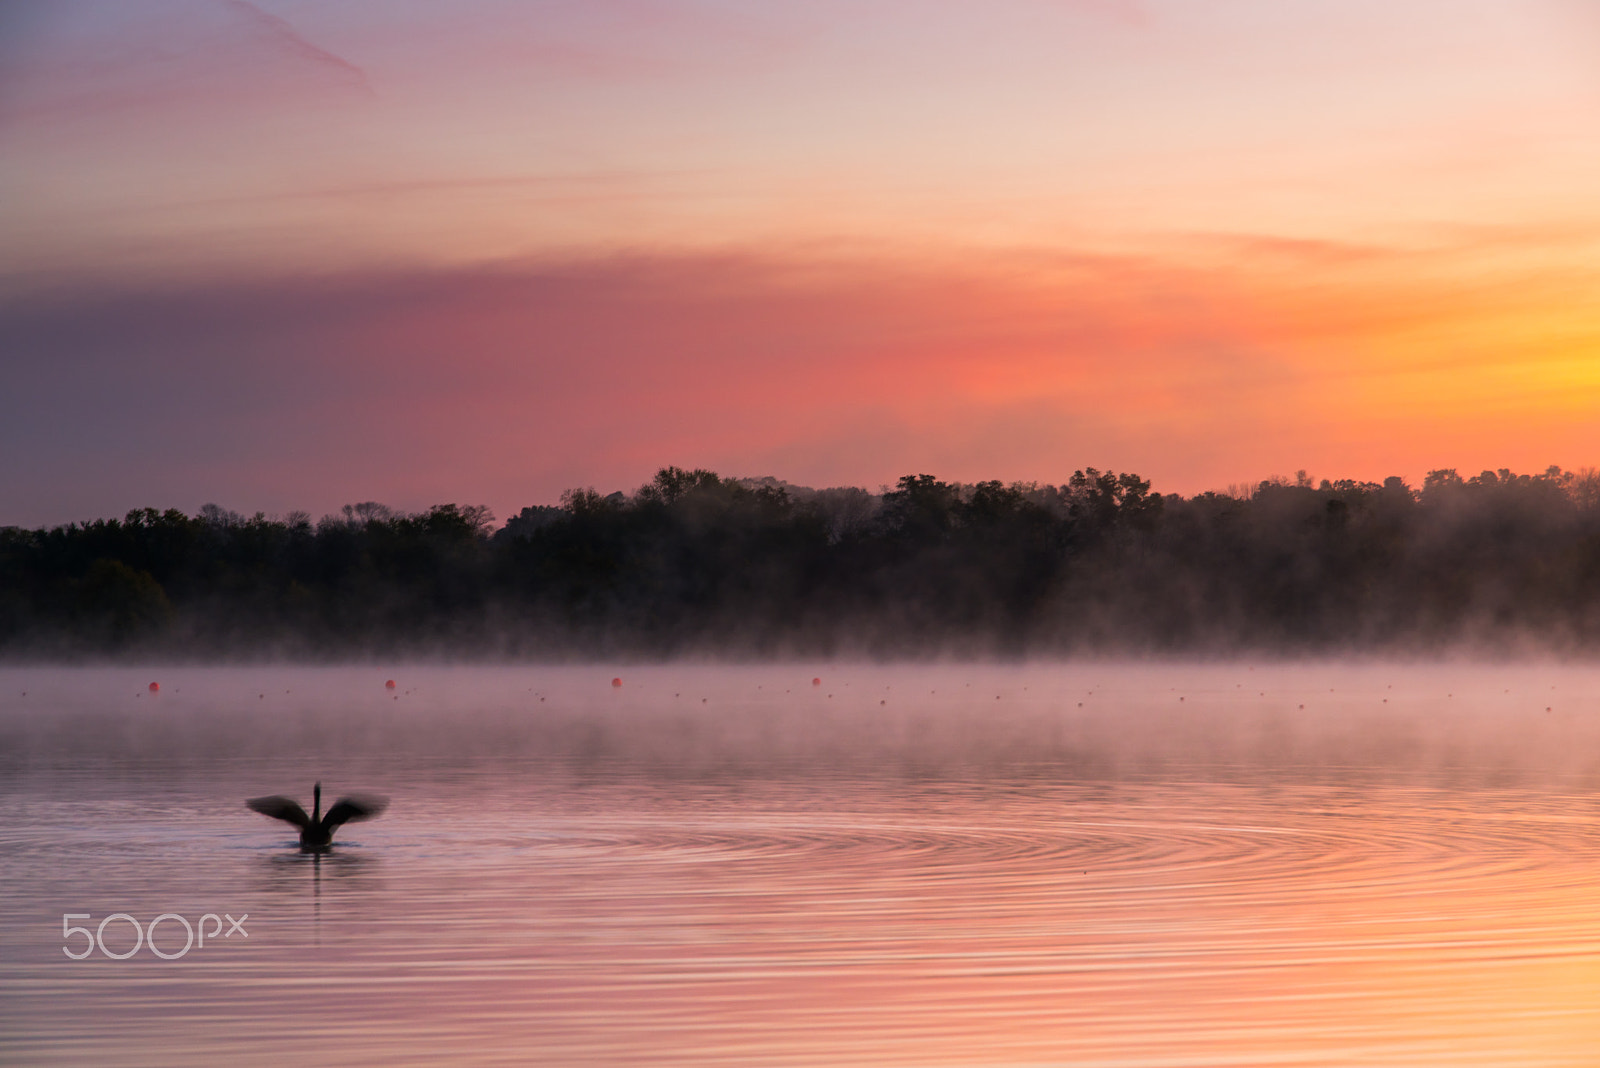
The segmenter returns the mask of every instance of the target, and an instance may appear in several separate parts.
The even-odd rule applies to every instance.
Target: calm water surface
[[[781,667],[0,670],[0,1062],[25,1064],[532,1063],[567,1065],[1593,1065],[1600,1042],[1600,672],[1569,668],[1337,666]],[[166,961],[142,947],[127,960],[66,958],[62,915],[131,916],[247,916],[243,930]],[[299,855],[290,828],[245,810],[243,798],[273,792],[308,798],[318,777],[329,801],[348,789],[391,796],[382,819],[343,827],[327,857]],[[117,919],[103,929],[106,951],[132,949],[132,925]],[[181,925],[164,920],[155,945],[173,955],[185,945]]]

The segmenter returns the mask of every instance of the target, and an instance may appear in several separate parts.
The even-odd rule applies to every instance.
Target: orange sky
[[[148,505],[321,511],[366,498],[409,509],[444,500],[490,504],[501,516],[577,485],[630,489],[668,462],[813,484],[884,484],[905,473],[1059,481],[1084,464],[1137,472],[1186,494],[1306,467],[1315,477],[1420,478],[1431,467],[1579,467],[1600,462],[1600,200],[1600,16],[1579,0],[1195,4],[1149,0],[1007,0],[982,11],[958,3],[470,3],[463,6],[162,1],[23,5],[0,17],[0,371],[0,452],[0,523],[51,523]]]

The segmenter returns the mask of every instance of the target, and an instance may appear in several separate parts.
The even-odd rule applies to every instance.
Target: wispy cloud
[[[372,88],[364,70],[345,59],[309,41],[286,20],[263,10],[247,0],[224,0],[227,6],[256,28],[262,36],[274,42],[281,48],[309,62],[323,65],[337,72],[353,84],[371,94]]]
[[[0,99],[0,120],[14,127],[34,124],[52,132],[82,122],[97,132],[106,119],[120,127],[133,116],[165,124],[187,124],[197,115],[230,115],[236,123],[257,109],[272,110],[312,94],[375,95],[364,69],[309,40],[290,23],[244,0],[172,0],[152,6],[141,18],[125,10],[88,8],[76,22],[58,27],[43,19],[27,47],[13,46],[6,78],[8,91]]]

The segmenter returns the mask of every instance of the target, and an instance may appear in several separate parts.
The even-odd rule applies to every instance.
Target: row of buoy
[[[156,694],[160,692],[160,685],[158,681],[151,681],[148,685],[148,692],[152,694]],[[391,691],[396,690],[397,684],[394,679],[387,679],[384,684],[385,689]],[[623,685],[621,677],[613,677],[611,681],[612,687],[619,688]],[[814,687],[818,687],[822,684],[820,677],[814,677],[811,681]],[[1179,699],[1180,703],[1186,699],[1181,695]],[[1549,713],[1553,709],[1548,707],[1544,710]],[[1303,704],[1298,706],[1301,709],[1305,709]],[[1079,702],[1078,707],[1083,707],[1082,702]],[[1447,697],[1453,697],[1453,694],[1447,694]],[[27,696],[25,691],[22,696]],[[1265,696],[1264,691],[1260,696]],[[260,696],[264,699],[264,693]],[[1386,697],[1383,703],[1387,703]],[[1000,699],[998,694],[996,700]],[[1552,686],[1552,691],[1556,688]],[[1330,693],[1335,691],[1330,689]],[[543,696],[540,701],[544,701]],[[829,698],[833,697],[830,693]]]
[[[396,680],[390,679],[385,681],[384,686],[387,690],[395,690],[397,685]],[[623,684],[621,677],[613,677],[611,681],[611,687],[620,688]],[[820,677],[814,677],[811,684],[814,686],[821,686],[821,681]],[[159,688],[157,683],[153,682],[150,685],[150,692],[157,692]]]
[[[148,685],[148,692],[153,693],[160,693],[160,684],[156,681],[151,681]],[[393,679],[387,679],[384,684],[385,689],[392,691],[396,689],[398,683]],[[612,687],[619,688],[623,685],[621,677],[613,677],[611,681]],[[814,677],[811,681],[812,686],[817,687],[821,685],[821,681],[820,677]],[[1184,697],[1180,696],[1179,701],[1184,701]],[[1447,694],[1447,697],[1453,697],[1453,694]],[[1266,696],[1263,691],[1260,696]],[[27,696],[25,691],[22,696]],[[1383,703],[1388,703],[1386,698]],[[1552,691],[1556,688],[1552,686]],[[1082,707],[1081,702],[1078,707]],[[1330,690],[1330,693],[1335,691]],[[997,694],[997,701],[999,697]],[[1546,711],[1551,710],[1547,708]]]
[[[614,687],[619,688],[623,685],[621,677],[613,677],[610,684]],[[814,677],[811,682],[814,687],[822,685],[820,677]],[[393,682],[387,684],[392,688]]]

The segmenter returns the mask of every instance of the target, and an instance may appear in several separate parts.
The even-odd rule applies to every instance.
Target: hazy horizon
[[[321,511],[296,506],[277,512],[212,500],[188,507],[153,501],[122,510],[111,509],[38,523],[7,522],[0,516],[0,528],[47,530],[59,527],[121,520],[131,513],[175,509],[188,517],[238,523],[261,517],[271,522],[309,521],[314,524],[363,514],[400,518],[426,515],[430,508],[445,505],[486,510],[485,524],[490,531],[503,530],[527,510],[564,509],[567,496],[575,492],[593,492],[602,497],[632,498],[653,484],[649,476],[629,485],[596,487],[591,481],[566,486],[551,499],[528,500],[502,511],[490,505],[446,493],[443,498],[408,507],[375,500],[347,500]],[[1318,488],[1360,486],[1375,489],[1396,478],[1412,493],[1419,493],[1426,476],[1444,471],[1471,481],[1485,477],[1540,478],[1552,472],[1587,485],[1600,477],[1600,468],[1565,469],[1554,463],[1523,470],[1501,466],[1472,471],[1441,465],[1429,467],[1417,477],[1394,471],[1376,478],[1354,478],[1342,473],[1333,478],[1301,469],[1184,492],[1152,484],[1151,492],[1190,500],[1211,495],[1246,500],[1264,488],[1291,486]],[[782,489],[803,502],[821,493],[859,491],[877,500],[894,490],[896,481],[909,475],[904,470],[894,478],[875,484],[806,485],[771,473],[758,474],[718,473],[725,481],[752,488],[767,486]],[[1055,479],[1003,479],[991,473],[967,481],[952,479],[949,484],[968,492],[983,481],[1036,490],[1064,486],[1072,471],[1057,471]],[[651,473],[672,468],[652,467]]]

